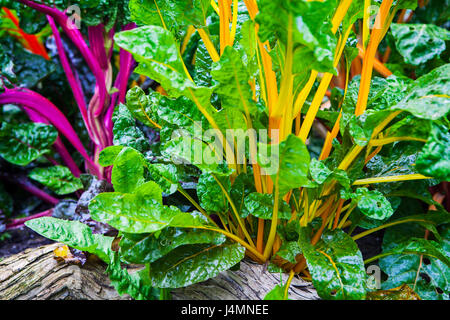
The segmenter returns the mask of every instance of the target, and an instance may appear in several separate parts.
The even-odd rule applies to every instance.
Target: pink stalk
[[[20,2],[44,14],[49,15],[59,24],[67,35],[77,47],[84,58],[96,79],[96,86],[98,86],[99,91],[98,106],[104,106],[108,92],[106,88],[106,83],[100,66],[84,40],[82,35],[78,29],[69,27],[69,19],[64,13],[57,9],[49,7],[43,4],[41,4],[28,0],[17,0]]]
[[[42,200],[47,202],[53,205],[56,205],[59,201],[60,200],[48,194],[44,191],[35,186],[25,178],[14,179],[8,179],[14,181],[10,181],[16,184],[26,191],[41,199]]]
[[[9,224],[6,225],[6,231],[16,229],[21,227],[24,226],[24,223],[31,220],[43,217],[47,217],[52,215],[53,211],[53,209],[52,209],[39,213],[23,218],[17,219],[12,220]]]
[[[119,103],[125,103],[125,99],[128,86],[128,81],[133,69],[134,61],[132,54],[120,48],[120,67],[119,72],[114,83],[114,87],[118,89],[118,92],[114,93],[111,98],[111,102],[106,114],[105,119],[105,125],[108,132],[112,138],[112,127],[113,129],[112,117],[115,107],[117,103],[117,97]],[[122,28],[123,31],[128,30],[134,29],[136,26],[135,22],[127,25]]]
[[[79,82],[75,76],[73,72],[64,49],[64,47],[57,27],[54,20],[51,16],[47,16],[48,20],[54,36],[55,42],[63,69],[64,69],[66,76],[81,114],[87,130],[90,137],[93,140],[92,132],[88,124],[87,107],[84,94]]]

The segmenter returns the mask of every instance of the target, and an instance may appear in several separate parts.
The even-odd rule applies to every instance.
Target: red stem
[[[23,226],[25,222],[35,219],[43,217],[51,216],[53,211],[53,209],[52,209],[39,213],[23,218],[13,220],[8,224],[6,226],[5,232],[6,231],[19,228]]]

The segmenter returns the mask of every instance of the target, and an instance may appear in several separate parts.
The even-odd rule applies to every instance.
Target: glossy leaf
[[[142,264],[151,263],[161,258],[173,250],[181,246],[197,244],[209,244],[219,245],[226,241],[226,237],[218,233],[206,230],[172,228],[168,228],[161,231],[161,233],[157,236],[154,234],[124,234],[120,243],[120,249],[121,257],[130,263]]]
[[[446,48],[446,41],[450,40],[450,31],[432,24],[399,24],[393,23],[390,28],[395,41],[395,46],[406,62],[413,65],[420,65],[440,55]]]
[[[114,160],[114,164],[112,172],[111,181],[114,187],[115,191],[119,192],[130,193],[145,182],[144,177],[144,167],[146,166],[146,162],[142,155],[134,149],[130,148],[123,148],[118,154]]]
[[[47,168],[36,168],[32,170],[29,174],[30,178],[39,182],[47,187],[59,195],[63,195],[72,193],[83,188],[83,186],[80,179],[73,176],[73,175],[67,167],[61,166],[54,166]]]
[[[250,214],[258,218],[269,220],[272,219],[273,214],[274,200],[272,194],[263,194],[255,192],[248,195],[244,200],[244,204],[245,208],[243,218]],[[280,219],[289,220],[291,217],[291,210],[286,202],[282,201],[279,206],[278,217]]]
[[[314,247],[310,242],[310,228],[302,228],[299,244],[307,261],[308,268],[312,276],[314,286],[323,299],[364,299],[366,292],[364,286],[366,275],[361,253],[358,248],[355,242],[343,230],[325,231],[320,240]]]
[[[150,275],[153,285],[160,288],[177,288],[186,286],[203,281],[216,276],[221,272],[226,270],[232,267],[238,263],[244,258],[245,248],[238,244],[230,244],[226,243],[221,245],[189,245],[180,247],[174,250],[164,257],[151,264],[151,270]]]
[[[225,189],[225,191],[229,194],[231,186],[230,179],[226,177],[223,178],[219,177],[214,178],[214,176],[208,173],[203,173],[199,178],[197,186],[197,195],[200,201],[200,204],[202,208],[209,212],[226,213],[229,207],[229,204],[227,199],[221,188],[215,179],[218,179]]]
[[[113,130],[114,138],[113,143],[116,145],[120,145],[130,147],[142,152],[148,151],[150,147],[148,140],[140,129],[136,127],[135,120],[130,112],[124,104],[120,104],[116,109],[113,116],[113,121],[114,125]]]
[[[411,88],[407,94],[399,103],[391,108],[395,110],[404,110],[409,112],[419,118],[434,120],[439,119],[447,115],[450,110],[450,97],[447,95],[450,90],[450,64],[446,64],[417,79],[411,86]]]
[[[269,145],[259,144],[258,157],[258,162],[266,172],[271,175],[274,181],[278,181],[279,187],[279,193],[284,196],[289,190],[303,186],[309,185],[308,173],[309,169],[310,156],[305,144],[301,139],[292,134],[287,137],[286,140],[277,145]]]
[[[436,178],[443,181],[450,181],[450,134],[448,130],[445,126],[440,126],[434,125],[432,129],[428,140],[416,162],[416,167],[419,172],[427,176]]]
[[[89,204],[89,208],[91,215],[94,220],[106,223],[121,231],[128,233],[152,233],[163,229],[170,226],[175,227],[195,228],[208,226],[207,222],[203,216],[195,213],[186,213],[173,206],[169,207],[162,204],[161,189],[153,182],[148,182],[136,189],[134,194],[117,192],[100,194],[93,199]]]
[[[449,299],[450,289],[450,278],[448,260],[450,249],[448,238],[449,234],[448,228],[444,228],[444,232],[440,231],[443,239],[440,243],[433,241],[424,240],[425,230],[418,226],[413,227],[410,225],[400,225],[387,229],[383,241],[383,254],[396,252],[399,254],[388,255],[380,259],[379,264],[382,270],[388,275],[388,279],[382,283],[382,289],[391,289],[407,283],[422,299],[431,299],[436,300]],[[444,257],[442,262],[438,257]],[[421,264],[421,255],[424,255]],[[444,261],[448,261],[446,265]]]
[[[113,254],[111,263],[108,266],[106,272],[108,273],[111,283],[120,295],[126,294],[130,295],[133,299],[140,300],[156,300],[160,297],[160,293],[158,289],[152,287],[148,275],[149,271],[147,267],[141,270],[131,274],[121,266],[120,259],[117,254]]]
[[[31,162],[43,155],[50,153],[50,149],[58,136],[56,129],[52,126],[40,123],[30,123],[13,125],[6,123],[2,123],[2,127],[0,129],[0,155],[6,160],[11,163],[22,166],[26,166]]]
[[[109,237],[98,234],[93,234],[91,229],[85,224],[75,221],[69,221],[57,219],[50,217],[37,218],[26,222],[25,225],[45,237],[58,242],[61,242],[73,248],[94,254],[106,262],[110,262],[111,247],[114,237]]]

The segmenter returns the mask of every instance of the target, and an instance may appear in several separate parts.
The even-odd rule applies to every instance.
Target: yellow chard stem
[[[211,5],[216,13],[218,14],[216,15],[220,15],[219,8],[216,2],[214,1],[216,0],[211,0]]]
[[[230,38],[230,45],[233,45],[235,38],[237,25],[238,11],[238,0],[233,0],[233,14],[231,31]]]
[[[369,30],[370,8],[371,0],[364,0],[364,8],[363,19],[362,38],[362,46],[364,50],[366,47],[367,42],[369,38]]]
[[[229,17],[229,7],[228,0],[219,0],[219,5],[220,27],[220,54],[223,54],[225,47],[229,45],[230,43]]]
[[[432,179],[431,177],[427,177],[423,175],[419,174],[410,174],[408,175],[398,175],[394,176],[376,177],[357,180],[352,184],[355,185],[364,185],[380,183],[393,182],[404,181],[417,180]]]
[[[304,121],[299,132],[298,136],[305,142],[308,137],[310,131],[317,113],[333,76],[331,73],[325,73],[319,85],[319,87],[314,97],[310,107],[307,113]],[[333,18],[332,23],[332,29],[333,33],[336,33],[338,28],[346,14],[348,9],[352,2],[352,0],[342,0]],[[343,49],[337,48],[337,53],[334,59],[333,65],[335,68],[338,64],[342,54]],[[346,32],[346,34],[342,37],[340,43],[342,48],[346,42],[350,32]]]
[[[270,257],[270,253],[272,252],[272,248],[275,241],[276,233],[278,222],[279,197],[278,176],[276,179],[274,191],[274,203],[272,221],[266,246],[264,250],[264,258],[267,259]]]
[[[215,62],[219,61],[220,57],[208,35],[205,31],[204,29],[197,29],[198,32],[205,45],[206,48],[213,62]]]

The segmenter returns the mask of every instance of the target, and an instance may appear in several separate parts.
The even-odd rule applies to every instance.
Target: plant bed
[[[32,194],[41,213],[15,219],[11,215],[22,194],[11,195],[0,185],[1,227],[7,231],[24,225],[47,238],[66,245],[53,253],[66,262],[83,264],[87,257],[96,256],[107,265],[106,271],[117,292],[138,299],[170,299],[176,291],[200,298],[206,294],[195,292],[199,286],[214,282],[217,293],[240,291],[222,275],[240,274],[246,287],[252,287],[257,270],[267,270],[271,277],[281,273],[282,280],[270,289],[251,289],[241,297],[251,297],[285,301],[299,278],[311,283],[322,299],[450,299],[450,224],[448,184],[450,177],[450,78],[448,17],[436,1],[384,0],[329,0],[321,1],[293,0],[157,0],[103,1],[97,6],[79,0],[70,11],[65,0],[52,5],[30,0],[18,0],[2,11],[3,34],[16,39],[10,51],[0,55],[0,105],[5,106],[0,133],[0,179]],[[31,83],[22,74],[16,48],[21,45],[26,52],[38,55],[66,77],[72,99],[57,108],[58,96],[44,97],[44,79]],[[18,18],[43,24],[42,33],[25,33]],[[48,56],[42,41],[43,33],[51,31],[52,50]]]

